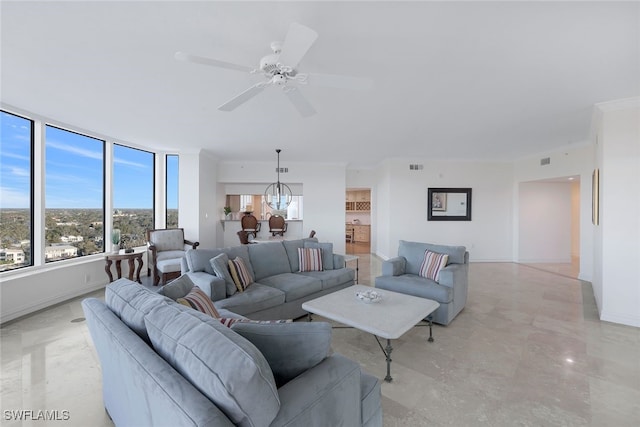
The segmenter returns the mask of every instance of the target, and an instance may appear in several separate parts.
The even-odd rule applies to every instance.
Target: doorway
[[[347,188],[345,198],[345,230],[346,254],[369,254],[371,251],[371,192],[370,188]]]
[[[542,270],[573,278],[578,278],[580,261],[580,176],[571,176],[545,180],[519,183],[519,239],[518,258],[520,263]]]

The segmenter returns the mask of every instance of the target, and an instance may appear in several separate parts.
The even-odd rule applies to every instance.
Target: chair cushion
[[[217,319],[221,317],[215,308],[211,300],[201,289],[197,287],[193,287],[189,293],[183,297],[177,299],[176,301],[178,303],[194,309],[210,316]]]
[[[167,251],[157,252],[156,257],[156,261],[160,261],[170,259],[180,259],[185,255],[185,251],[183,250],[171,250]]]
[[[162,273],[181,272],[181,264],[180,259],[165,259],[167,260],[158,261],[156,264],[156,269]]]
[[[182,229],[167,229],[165,230],[158,230],[150,232],[149,240],[156,248],[158,252],[162,251],[179,250],[184,250],[184,233]]]
[[[173,306],[157,306],[145,318],[145,324],[154,349],[170,364],[224,412],[234,424],[241,426],[252,426],[269,425],[277,415],[280,405],[276,384],[270,368],[264,357],[256,347],[244,338],[223,325],[217,320],[193,310],[183,311]]]
[[[319,248],[299,248],[298,251],[299,266],[300,272],[319,271],[323,271],[323,263],[322,250]]]
[[[424,254],[424,258],[419,271],[419,276],[427,278],[438,282],[440,270],[446,266],[449,256],[445,254],[442,254],[426,250]]]
[[[319,248],[322,250],[323,270],[331,270],[335,268],[340,268],[343,266],[335,266],[333,256],[333,244],[330,242],[324,242],[320,243],[316,242],[306,241],[304,243],[304,248]]]
[[[258,348],[269,364],[273,373],[277,386],[280,387],[297,376],[315,366],[327,357],[331,350],[331,324],[324,322],[268,323],[240,322],[233,323],[231,329],[247,339]]]

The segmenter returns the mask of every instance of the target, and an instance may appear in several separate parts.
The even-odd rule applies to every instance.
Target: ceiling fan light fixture
[[[288,185],[280,182],[279,177],[280,172],[279,159],[281,149],[276,149],[277,157],[277,182],[270,184],[265,191],[264,196],[266,204],[273,210],[284,210],[289,206],[292,200],[292,192]]]

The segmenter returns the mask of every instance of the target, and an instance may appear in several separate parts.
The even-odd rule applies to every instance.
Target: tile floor
[[[384,426],[640,426],[640,329],[599,321],[590,285],[565,276],[522,265],[507,263],[471,263],[470,268],[470,286],[467,307],[448,327],[434,327],[435,342],[427,343],[428,327],[416,327],[394,342],[392,373],[395,381],[382,384]],[[1,406],[2,426],[35,425],[112,426],[102,407],[100,367],[84,322],[75,320],[83,317],[79,298],[1,326]],[[336,351],[356,360],[370,373],[383,378],[386,372],[384,357],[372,336],[354,329],[333,329],[333,346]],[[11,422],[4,411],[17,409],[69,411],[69,422]],[[380,259],[360,252],[360,283],[369,284],[380,271]],[[102,297],[103,291],[91,295]]]

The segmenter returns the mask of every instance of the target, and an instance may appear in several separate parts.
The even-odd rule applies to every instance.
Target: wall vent
[[[424,165],[422,164],[409,164],[409,170],[422,170],[424,169]]]
[[[551,161],[549,156],[545,158],[542,158],[540,161],[540,166],[549,165]]]
[[[278,171],[278,168],[275,168],[276,173],[288,173],[288,168],[284,167],[280,167]]]

